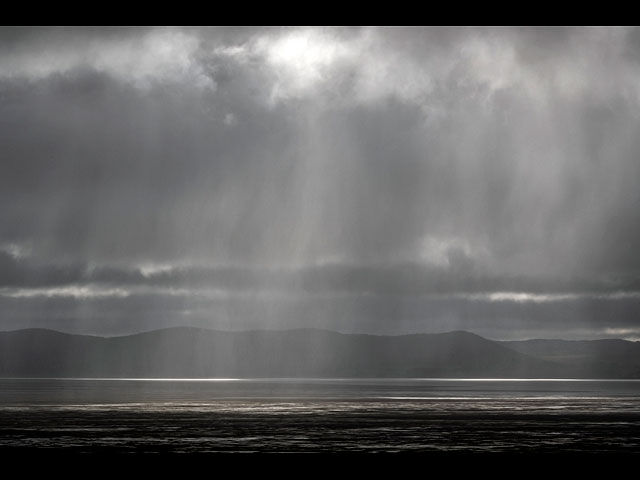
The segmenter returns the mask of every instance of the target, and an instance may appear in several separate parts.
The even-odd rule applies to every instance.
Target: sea
[[[0,378],[0,449],[18,451],[135,453],[208,452],[522,452],[545,453],[588,452],[640,453],[640,380],[481,379],[160,379]]]

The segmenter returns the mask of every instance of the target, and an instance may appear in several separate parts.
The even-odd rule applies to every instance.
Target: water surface
[[[457,451],[473,452],[496,451],[568,452],[640,452],[640,381],[580,380],[338,379],[223,379],[197,380],[157,379],[0,379],[0,446],[9,449],[26,448],[60,452],[196,452],[413,451],[424,452]]]

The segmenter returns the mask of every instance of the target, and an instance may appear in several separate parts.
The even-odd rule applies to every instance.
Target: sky
[[[492,339],[562,338],[567,339],[640,338],[640,28],[226,28],[1,28],[0,38],[0,331],[36,327],[79,333],[118,335],[182,325],[228,330],[311,328],[378,334],[433,333],[464,329]]]

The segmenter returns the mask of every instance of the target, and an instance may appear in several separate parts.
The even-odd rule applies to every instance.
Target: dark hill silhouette
[[[570,367],[578,378],[588,376],[594,378],[640,378],[640,343],[618,339],[610,339],[583,341],[553,340],[537,340],[516,341],[500,342],[504,345],[516,351]]]
[[[495,342],[468,332],[460,331],[438,334],[418,334],[395,336],[347,334],[311,329],[233,332],[184,327],[178,327],[119,337],[103,337],[67,334],[43,329],[29,329],[0,333],[0,376],[61,377],[146,377],[187,378],[220,377],[463,377],[471,378],[490,377],[519,378],[572,377],[581,371],[571,364],[535,357],[530,352],[518,351],[508,342]]]

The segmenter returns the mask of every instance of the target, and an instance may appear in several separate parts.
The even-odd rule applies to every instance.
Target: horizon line
[[[453,330],[438,332],[418,332],[408,333],[388,334],[357,332],[343,332],[326,328],[310,327],[301,327],[278,329],[265,329],[229,330],[224,329],[187,325],[177,325],[136,332],[111,335],[106,335],[86,333],[76,333],[41,327],[31,327],[8,330],[0,330],[0,334],[5,333],[12,333],[31,330],[39,330],[74,336],[84,336],[100,338],[119,338],[146,334],[168,330],[182,329],[201,330],[205,330],[213,332],[230,333],[253,333],[262,332],[279,333],[299,331],[314,331],[325,332],[342,335],[385,337],[397,337],[421,335],[443,335],[455,333],[461,333],[474,335],[486,340],[503,343],[507,342],[546,341],[583,342],[614,340],[618,340],[633,343],[639,343],[639,340],[630,340],[618,337],[608,337],[588,339],[543,338],[539,337],[516,339],[497,339],[489,338],[468,330]]]

